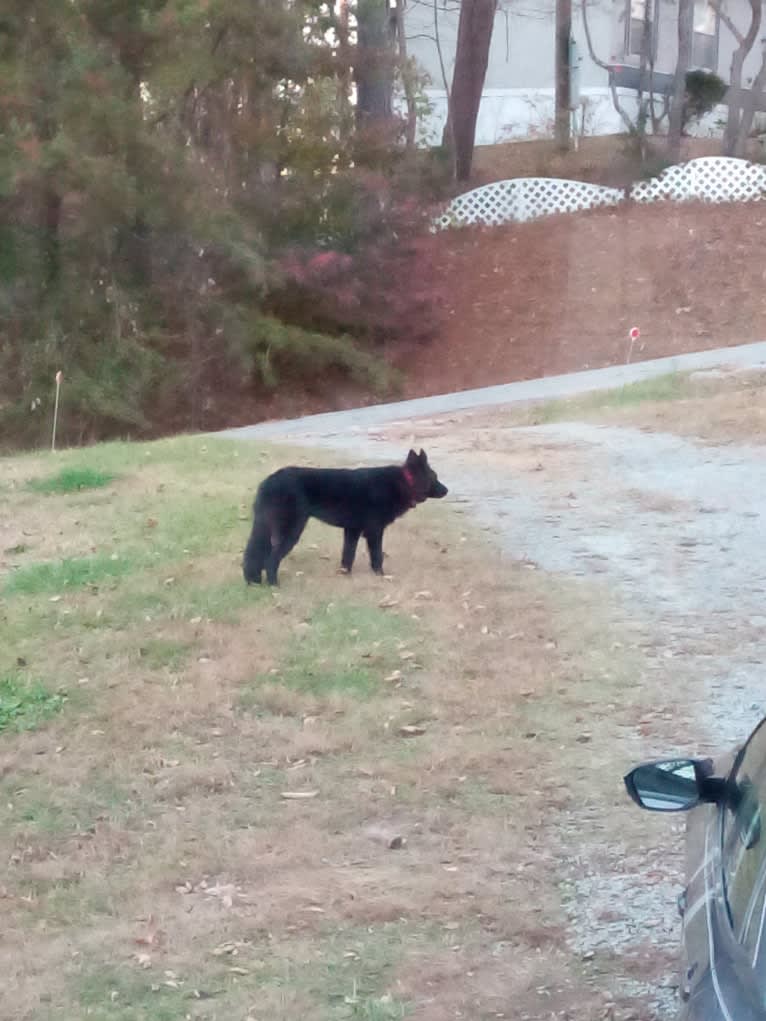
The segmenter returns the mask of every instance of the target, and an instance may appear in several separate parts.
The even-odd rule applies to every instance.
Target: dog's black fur
[[[341,566],[346,572],[351,572],[359,539],[363,534],[367,542],[372,570],[379,574],[383,573],[382,541],[384,529],[411,508],[429,498],[443,498],[448,492],[431,467],[423,450],[417,454],[411,449],[403,466],[352,469],[282,468],[265,479],[260,485],[255,499],[253,528],[244,554],[243,571],[246,582],[260,584],[264,569],[269,584],[276,586],[279,564],[297,543],[310,516],[345,530]]]

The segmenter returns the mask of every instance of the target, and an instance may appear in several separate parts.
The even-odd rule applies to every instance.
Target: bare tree
[[[404,14],[405,0],[397,0],[394,16],[395,20],[400,72],[407,110],[405,137],[407,149],[412,150],[415,146],[417,123],[417,103],[414,84],[414,66],[408,57],[408,53]]]
[[[679,161],[681,153],[681,141],[683,129],[686,91],[686,76],[693,57],[693,28],[694,0],[678,0],[678,52],[672,100],[670,109],[668,135],[668,155],[671,160]]]
[[[645,1],[643,35],[639,63],[639,74],[637,96],[637,112],[634,120],[622,104],[617,89],[611,65],[601,59],[596,52],[591,34],[588,13],[589,0],[582,0],[582,10],[583,26],[589,55],[595,64],[609,73],[609,86],[613,105],[629,135],[637,141],[642,159],[646,156],[646,135],[647,125],[651,124],[652,130],[657,133],[669,112],[668,98],[664,97],[658,114],[656,107],[657,96],[655,92],[653,18],[655,8],[650,0]]]
[[[589,24],[588,7],[589,0],[582,0],[582,11],[583,27],[589,54],[593,62],[609,74],[609,86],[613,105],[630,135],[636,131],[636,126],[622,105],[611,73],[612,69],[610,65],[599,57],[595,50]]]
[[[749,0],[750,16],[750,23],[747,31],[743,33],[724,8],[719,0],[711,0],[711,4],[723,23],[738,43],[732,55],[730,75],[730,88],[728,96],[728,115],[724,133],[723,150],[725,155],[733,156],[743,154],[753,117],[755,98],[757,94],[754,81],[748,97],[743,102],[742,81],[744,64],[758,37],[762,19],[762,0]],[[762,82],[758,91],[763,89]],[[746,118],[745,111],[749,111]]]
[[[570,49],[572,10],[572,0],[556,0],[555,11],[555,137],[557,148],[562,151],[568,151],[571,143],[571,70]]]
[[[743,97],[738,131],[735,146],[735,154],[744,154],[747,142],[751,132],[758,99],[762,96],[766,87],[766,50],[763,56],[760,69],[751,84],[751,88]]]
[[[463,0],[460,10],[457,45],[453,78],[450,110],[455,162],[455,176],[458,181],[467,181],[470,177],[475,139],[476,124],[487,70],[491,40],[498,0]]]

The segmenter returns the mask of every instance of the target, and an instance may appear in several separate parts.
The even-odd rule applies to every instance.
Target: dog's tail
[[[254,517],[252,530],[243,557],[243,575],[247,584],[260,584],[262,575],[270,548],[271,542],[270,530],[260,501],[257,497],[254,506]]]

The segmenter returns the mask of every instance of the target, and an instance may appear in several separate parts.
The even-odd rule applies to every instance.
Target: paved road
[[[599,369],[501,385],[350,410],[309,416],[293,420],[263,422],[255,425],[225,430],[222,435],[245,438],[330,436],[363,430],[383,424],[446,413],[541,400],[559,399],[599,390],[615,388],[676,371],[682,372],[708,369],[720,366],[741,367],[766,367],[766,342],[762,342]]]

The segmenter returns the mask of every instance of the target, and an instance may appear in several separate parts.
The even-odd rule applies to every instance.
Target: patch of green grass
[[[185,494],[163,513],[161,506],[157,510],[159,521],[151,536],[151,549],[165,558],[184,555],[198,555],[226,549],[226,541],[233,533],[237,534],[243,547],[247,537],[243,525],[238,516],[239,512],[238,504],[227,496],[210,494],[197,496]]]
[[[406,1005],[387,994],[379,998],[365,998],[361,1000],[351,1000],[350,1004],[352,1011],[351,1017],[360,1021],[397,1021],[406,1017],[408,1011]]]
[[[5,730],[24,731],[33,729],[52,717],[62,709],[66,701],[66,695],[50,691],[42,683],[23,680],[20,676],[12,674],[0,677],[0,733]]]
[[[132,588],[116,593],[110,608],[115,620],[121,620],[125,624],[150,617],[153,621],[165,618],[169,620],[188,620],[198,617],[203,619],[235,624],[239,619],[242,611],[270,597],[268,587],[246,586],[238,572],[232,572],[232,579],[220,584],[204,585],[195,579],[181,580],[176,584],[164,587],[160,580],[148,587]]]
[[[299,692],[323,695],[333,692],[343,692],[364,698],[373,694],[384,674],[401,662],[396,644],[413,633],[412,622],[387,610],[350,603],[332,603],[320,606],[303,624],[287,647],[287,655],[276,675],[260,676],[254,688],[242,693],[245,702],[255,696],[257,701],[257,685],[265,682],[280,683]]]
[[[434,946],[441,938],[431,927],[410,925],[404,922],[391,922],[364,926],[345,926],[328,928],[311,941],[295,936],[288,944],[253,947],[261,963],[258,975],[258,988],[266,1002],[278,1002],[280,991],[292,993],[301,1004],[311,1004],[311,1017],[321,1021],[398,1021],[410,1015],[409,1005],[391,995],[389,989],[394,969],[411,952]]]
[[[663,375],[629,384],[608,392],[605,396],[605,400],[601,402],[603,406],[628,406],[649,401],[663,401],[679,399],[687,393],[688,375],[673,371]]]
[[[177,669],[189,654],[192,647],[187,643],[170,639],[152,638],[144,641],[138,649],[138,653],[143,663],[153,670],[159,670],[163,668]]]
[[[4,826],[13,826],[22,823],[39,834],[58,835],[65,833],[89,830],[99,818],[124,821],[129,818],[136,804],[134,796],[114,778],[96,772],[81,785],[53,788],[30,777],[28,783],[22,783],[19,790],[12,794],[4,806],[0,819]]]
[[[28,483],[28,488],[36,492],[47,494],[68,494],[87,489],[103,488],[111,483],[116,477],[113,473],[105,472],[92,467],[73,467],[63,468],[54,475],[32,480]]]
[[[89,585],[94,585],[106,579],[116,579],[135,571],[138,565],[135,558],[128,553],[114,558],[110,555],[103,554],[98,556],[63,559],[59,561],[49,561],[32,564],[21,568],[10,574],[3,588],[3,595],[34,595],[52,593],[60,593],[64,590],[79,588]]]
[[[44,910],[48,922],[64,926],[84,925],[91,927],[95,917],[113,917],[118,914],[115,903],[123,892],[122,888],[117,888],[114,870],[107,876],[88,874],[80,874],[46,883],[39,880],[32,890],[38,901],[44,902]]]
[[[535,422],[540,423],[572,419],[584,414],[616,408],[630,407],[649,402],[679,400],[691,394],[688,373],[672,372],[605,391],[597,391],[578,398],[548,401],[532,409],[532,417]]]
[[[189,1015],[190,997],[195,986],[186,982],[175,987],[165,977],[159,982],[156,976],[146,972],[140,973],[133,969],[105,965],[100,968],[92,968],[80,976],[76,984],[76,997],[85,1016],[96,1021],[177,1021]]]

